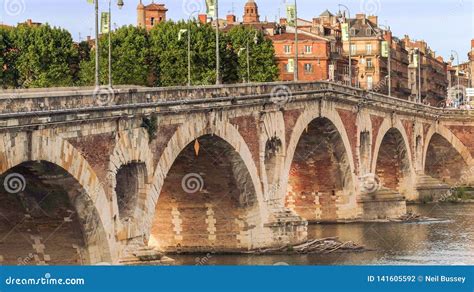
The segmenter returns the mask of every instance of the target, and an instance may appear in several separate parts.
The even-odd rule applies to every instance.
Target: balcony
[[[365,72],[368,73],[375,73],[375,67],[373,66],[366,66],[365,68]]]

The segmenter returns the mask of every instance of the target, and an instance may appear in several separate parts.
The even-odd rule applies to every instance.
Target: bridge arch
[[[376,174],[381,183],[381,187],[390,189],[411,198],[414,194],[415,179],[416,180],[409,140],[402,123],[398,120],[394,121],[387,120],[382,123],[376,139],[372,163],[372,173]]]
[[[320,112],[318,108],[309,108],[298,118],[288,144],[285,165],[285,175],[283,182],[282,204],[293,210],[302,217],[310,221],[331,220],[356,217],[355,174],[352,148],[343,123],[336,110],[323,107]]]
[[[2,218],[15,225],[1,240],[6,242],[11,235],[15,245],[21,247],[21,254],[16,255],[20,264],[92,264],[102,262],[116,262],[118,255],[114,252],[113,229],[108,202],[103,188],[92,168],[81,154],[69,143],[64,140],[34,133],[30,136],[32,148],[17,156],[1,155],[5,160],[0,162],[9,167],[0,176],[2,183],[0,198],[3,206],[11,206],[11,210],[2,210],[7,216]],[[0,254],[10,259],[15,252],[1,251],[2,248],[7,248],[8,244],[0,244]],[[18,150],[8,147],[4,153],[12,153]],[[17,188],[13,190],[7,185],[14,182]],[[19,212],[26,214],[24,218],[17,217]],[[15,141],[12,145],[16,144],[21,141]],[[26,137],[17,137],[18,140]]]
[[[436,125],[436,127],[431,127],[427,134],[426,134],[423,152],[423,169],[426,174],[452,185],[462,183],[466,184],[473,183],[474,171],[473,169],[469,169],[469,167],[474,167],[474,160],[467,147],[447,128],[441,125]]]
[[[111,194],[114,217],[119,218],[115,222],[118,226],[117,230],[119,234],[120,239],[129,239],[143,235],[142,227],[146,216],[146,197],[151,187],[152,183],[154,166],[153,163],[153,155],[149,146],[149,138],[145,129],[141,128],[129,131],[124,131],[117,133],[116,145],[111,155],[108,169],[107,180],[110,184],[107,189]]]
[[[249,148],[236,128],[228,122],[209,123],[207,117],[200,116],[180,126],[168,143],[155,169],[153,190],[148,203],[150,212],[147,230],[150,230],[148,244],[166,250],[174,250],[200,249],[204,251],[215,250],[250,249],[256,241],[253,237],[257,235],[255,228],[261,228],[267,215],[263,202],[263,196],[256,166]]]

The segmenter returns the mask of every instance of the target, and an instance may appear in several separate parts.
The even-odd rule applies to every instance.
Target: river
[[[267,255],[263,256],[249,255],[172,255],[178,265],[335,265],[474,265],[474,204],[429,204],[425,205],[408,205],[408,210],[420,215],[441,219],[440,221],[427,223],[369,223],[310,225],[308,229],[308,238],[332,237],[336,236],[343,241],[353,241],[372,250],[358,253],[339,253],[320,255]]]

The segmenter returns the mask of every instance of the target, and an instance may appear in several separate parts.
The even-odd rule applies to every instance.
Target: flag
[[[288,4],[286,8],[287,12],[287,21],[288,25],[292,26],[296,26],[296,6],[293,4],[289,5]]]
[[[295,64],[294,59],[289,59],[288,62],[288,73],[294,73],[295,69]]]
[[[178,37],[179,42],[182,38],[182,35],[188,31],[187,29],[180,29],[178,36]]]
[[[418,55],[417,53],[413,55],[413,61],[415,68],[418,68],[419,60],[419,53]]]
[[[210,17],[215,18],[216,16],[216,1],[218,0],[206,0],[207,11],[207,15]]]
[[[88,0],[86,1],[90,4],[94,4],[94,0]]]
[[[381,53],[382,57],[388,57],[389,55],[389,46],[388,41],[382,41],[381,46]]]
[[[107,12],[102,12],[101,17],[101,31],[104,35],[105,34],[109,32],[110,20],[110,14]]]
[[[341,26],[342,36],[342,40],[344,41],[348,41],[349,39],[349,24],[347,23],[342,23]]]

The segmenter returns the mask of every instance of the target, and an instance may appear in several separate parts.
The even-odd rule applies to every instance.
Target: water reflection
[[[441,221],[432,223],[384,223],[311,225],[308,232],[311,238],[332,237],[337,236],[343,241],[354,241],[374,251],[359,253],[339,253],[323,255],[293,255],[263,256],[209,255],[208,265],[273,265],[277,263],[287,263],[291,265],[474,265],[474,204],[447,204],[437,205],[423,205],[409,206],[408,209],[420,215],[442,219]],[[192,265],[196,264],[196,255],[192,256],[172,256],[176,259],[177,264]]]

